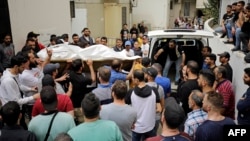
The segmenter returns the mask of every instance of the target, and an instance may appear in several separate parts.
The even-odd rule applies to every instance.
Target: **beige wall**
[[[10,20],[13,40],[17,51],[19,51],[23,46],[25,42],[26,38],[28,32],[32,31],[36,32],[40,34],[39,39],[42,43],[47,44],[49,41],[50,35],[53,34],[62,35],[63,33],[67,33],[71,34],[71,24],[70,11],[69,0],[8,0],[10,16]]]
[[[141,22],[143,20],[146,25],[150,25],[149,29],[153,30],[158,29],[166,29],[167,27],[167,23],[169,16],[167,8],[168,9],[169,9],[168,4],[168,0],[138,0],[138,4],[137,7],[134,7],[132,13],[133,11],[132,17],[132,21],[137,24]]]
[[[85,8],[87,11],[87,25],[91,32],[92,37],[96,38],[97,37],[106,36],[110,38],[110,32],[109,33],[105,32],[105,28],[107,31],[117,32],[118,36],[122,26],[121,21],[121,17],[114,16],[111,19],[107,17],[109,16],[105,16],[105,11],[104,0],[76,0],[76,8]],[[127,7],[127,22],[129,25],[130,28],[130,23],[129,18],[130,20],[129,13],[129,0],[119,0],[121,1],[116,1],[120,3],[118,3],[114,4],[120,7]],[[110,23],[110,22],[114,23],[116,28],[112,28],[112,26],[105,26],[105,21],[106,19],[104,18],[108,18],[107,20],[109,20],[106,24]],[[117,11],[113,9],[114,11],[115,12],[119,12]],[[119,11],[120,13],[118,14],[121,14],[121,11]],[[118,31],[113,31],[114,29]]]

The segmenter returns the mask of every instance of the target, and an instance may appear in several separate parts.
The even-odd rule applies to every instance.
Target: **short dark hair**
[[[72,38],[76,36],[78,36],[78,34],[74,33],[72,36]]]
[[[137,79],[141,82],[145,81],[144,80],[144,72],[141,70],[135,70],[133,73],[134,80],[135,79]]]
[[[250,78],[250,68],[248,67],[249,68],[245,68],[244,71]]]
[[[222,94],[218,93],[214,91],[210,91],[210,92],[205,95],[207,95],[207,99],[209,103],[210,103],[215,107],[218,109],[224,108],[223,107],[224,100]]]
[[[68,34],[66,33],[62,35],[61,38],[64,39],[69,38]]]
[[[176,43],[176,41],[172,39],[168,42],[171,43],[177,44]]]
[[[235,6],[237,5],[237,2],[235,2],[233,3],[231,4]]]
[[[237,4],[239,3],[240,4],[243,6],[245,6],[245,1],[238,1]]]
[[[6,103],[1,109],[1,115],[3,119],[3,122],[10,126],[17,124],[18,119],[21,112],[19,104],[15,101],[10,101]]]
[[[72,63],[71,68],[72,66],[72,70],[76,72],[76,71],[80,71],[78,70],[83,66],[82,62],[83,63],[81,59],[75,59],[77,60],[73,60]]]
[[[212,87],[214,83],[215,79],[215,76],[213,72],[209,69],[203,69],[199,72],[199,76],[200,74],[205,80],[210,87]]]
[[[56,92],[54,88],[55,87],[49,86],[43,86],[42,91],[41,89],[40,95],[42,103],[43,106],[45,110],[50,111],[55,110],[57,107],[58,101]]]
[[[199,72],[199,66],[197,62],[192,60],[191,60],[187,62],[187,69],[188,67],[193,74],[198,74]]]
[[[85,30],[89,30],[90,29],[86,27],[81,31],[84,32]]]
[[[100,102],[98,97],[96,97],[96,95],[91,92],[87,94],[86,94],[84,98],[81,103],[81,106],[84,114],[86,118],[92,119],[98,117],[100,110]]]
[[[16,64],[19,68],[24,62],[25,64],[28,60],[28,58],[24,56],[22,52],[20,52],[11,58],[11,62],[10,67],[13,68]]]
[[[101,40],[106,40],[107,42],[107,37],[103,36],[102,38],[101,36]]]
[[[141,63],[142,61],[142,65],[145,67],[148,67],[150,65],[151,61],[152,60],[148,57],[143,57]]]
[[[212,54],[209,54],[205,57],[209,57],[211,61],[212,59],[215,63],[216,62],[217,56],[215,54],[211,53]]]
[[[208,52],[212,53],[210,52],[212,52],[212,48],[209,46],[205,46],[202,48],[206,48]]]
[[[227,69],[223,66],[218,66],[217,69],[218,69],[218,73],[222,74],[222,78],[227,78]]]
[[[250,10],[250,5],[247,5],[245,9],[248,10]]]
[[[228,8],[232,8],[232,5],[227,5]]]
[[[122,99],[120,100],[124,99],[127,93],[127,86],[125,81],[120,80],[116,80],[112,87],[112,92],[114,92],[114,96],[115,95],[117,99]]]
[[[109,81],[111,74],[111,70],[108,68],[103,66],[98,69],[99,78],[100,76],[102,80],[106,82],[110,82]]]

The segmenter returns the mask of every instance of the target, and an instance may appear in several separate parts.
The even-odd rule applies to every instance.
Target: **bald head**
[[[112,69],[117,70],[119,70],[121,66],[122,63],[121,60],[117,59],[114,59],[112,62],[112,66],[111,64]]]

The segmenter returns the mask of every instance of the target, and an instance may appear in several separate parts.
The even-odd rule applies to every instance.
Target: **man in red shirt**
[[[70,114],[74,117],[74,110],[72,102],[69,96],[65,94],[57,94],[58,103],[57,106],[57,110],[61,112],[66,112]],[[32,117],[34,117],[44,112],[44,109],[42,104],[41,99],[37,99],[35,103],[32,110]],[[55,82],[51,75],[47,75],[49,74],[45,75],[43,79],[42,80],[42,84],[43,88],[45,86],[50,86],[55,87]]]
[[[216,85],[215,89],[218,93],[222,94],[224,101],[223,106],[224,110],[223,115],[230,118],[235,119],[235,95],[232,83],[227,79],[227,71],[225,67],[223,66],[219,66],[214,69],[214,72],[216,80]]]

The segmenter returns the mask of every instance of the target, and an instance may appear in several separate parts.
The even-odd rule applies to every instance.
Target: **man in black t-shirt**
[[[249,43],[250,35],[250,19],[249,21],[250,15],[250,6],[246,6],[246,11],[247,11],[245,16],[245,20],[241,28],[241,31],[239,35],[241,42],[242,40],[242,46],[243,44],[242,50],[244,53],[248,53],[249,51],[249,47],[250,47]]]
[[[230,23],[230,22],[232,19],[233,18],[232,7],[231,5],[227,5],[227,9],[225,10],[227,10],[225,14],[224,14],[222,19],[221,22],[221,26],[215,29],[215,32],[222,33],[223,33],[221,37],[224,37],[222,36],[226,35],[227,32],[226,27],[227,24]]]
[[[81,102],[87,92],[87,85],[91,85],[92,83],[96,81],[96,75],[94,71],[93,65],[93,61],[91,60],[87,60],[87,62],[86,62],[88,66],[90,71],[91,77],[89,77],[83,73],[84,64],[83,63],[81,59],[77,59],[73,61],[71,65],[72,69],[69,74],[70,78],[69,79],[73,86],[73,89],[71,97],[70,97],[72,101],[74,109],[74,114],[76,118],[77,122],[83,122],[83,116],[80,109],[81,109]]]
[[[168,46],[165,46],[157,51],[157,52],[154,56],[154,58],[156,61],[160,54],[164,52],[166,54],[167,58],[165,66],[163,70],[163,76],[167,77],[168,75],[169,70],[172,64],[175,63],[176,72],[175,79],[175,83],[177,86],[180,76],[179,72],[181,67],[184,66],[184,61],[185,63],[186,56],[182,47],[177,45],[175,40],[170,40]]]

